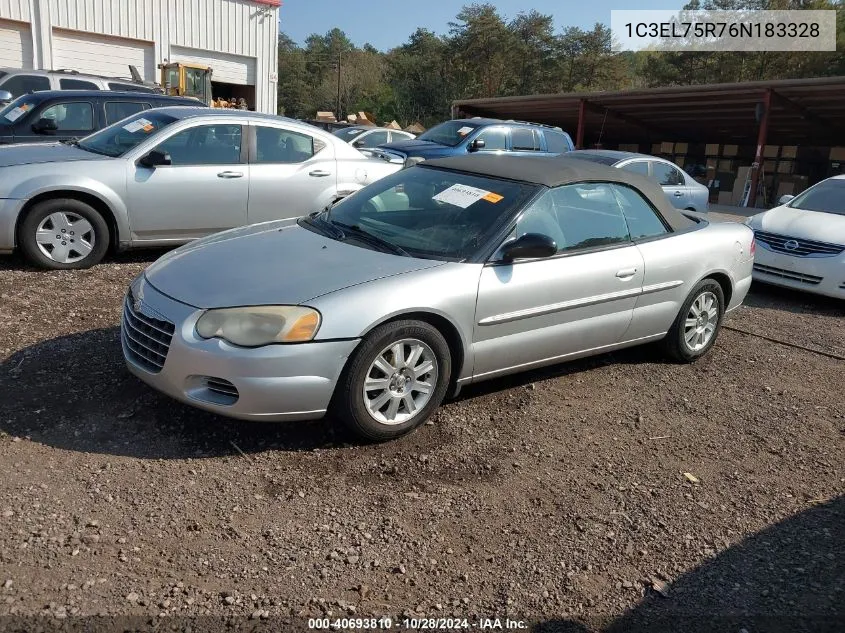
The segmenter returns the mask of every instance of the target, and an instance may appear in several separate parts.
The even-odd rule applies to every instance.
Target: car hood
[[[829,213],[802,210],[784,206],[779,206],[757,216],[752,222],[752,228],[763,231],[798,238],[830,243],[845,244],[845,216]]]
[[[11,145],[4,147],[0,155],[0,167],[56,162],[95,160],[104,160],[104,156],[83,150],[71,145],[59,143],[33,143],[27,144]]]
[[[428,157],[452,155],[462,150],[456,147],[450,147],[429,141],[416,139],[408,140],[385,144],[378,146],[381,149],[390,151],[399,152],[408,156],[424,156]]]
[[[409,258],[371,250],[334,240],[301,227],[288,220],[260,224],[224,232],[197,241],[170,252],[147,268],[144,276],[155,288],[174,299],[199,308],[214,308],[261,305],[295,305],[344,288],[384,278],[442,265],[440,261]]]

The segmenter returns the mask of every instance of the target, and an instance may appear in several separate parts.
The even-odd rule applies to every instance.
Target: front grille
[[[823,279],[823,277],[797,272],[760,264],[754,264],[753,269],[758,272],[810,285],[818,285]]]
[[[218,378],[206,377],[205,381],[207,389],[212,392],[232,399],[237,400],[239,396],[238,389],[230,382],[226,380]]]
[[[125,299],[121,331],[122,339],[129,359],[150,373],[159,373],[163,367],[175,328],[174,324],[168,321],[153,318],[133,309],[133,298],[130,293]]]
[[[755,237],[760,244],[772,251],[797,257],[830,257],[838,255],[845,250],[845,246],[823,242],[801,239],[760,231],[755,231]],[[788,243],[792,248],[787,247]]]

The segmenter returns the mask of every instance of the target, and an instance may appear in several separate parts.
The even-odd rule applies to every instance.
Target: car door
[[[661,186],[666,196],[676,208],[685,209],[689,203],[688,197],[689,195],[685,179],[679,169],[675,166],[667,162],[650,160],[652,176]]]
[[[337,168],[333,145],[317,137],[298,130],[264,124],[252,124],[254,144],[250,152],[250,171],[248,217],[250,223],[297,217],[319,210],[334,199],[337,189]]]
[[[625,339],[638,340],[661,335],[670,328],[688,294],[691,284],[696,282],[702,259],[708,257],[708,245],[701,241],[700,234],[696,231],[673,233],[658,212],[644,196],[634,188],[618,185],[615,189],[632,238],[643,258],[644,266],[643,291],[637,300],[631,325]]]
[[[140,99],[136,101],[108,100],[104,102],[105,124],[106,126],[110,125],[130,116],[151,108],[151,104]]]
[[[545,153],[543,150],[539,131],[532,128],[524,127],[515,127],[510,130],[512,152],[517,154],[538,155]]]
[[[69,100],[53,101],[37,110],[15,129],[15,137],[18,142],[52,142],[77,138],[81,138],[90,134],[96,129],[96,121],[93,103],[89,100]],[[50,130],[43,127],[45,121],[52,121],[56,125],[56,130]]]
[[[154,242],[184,241],[246,224],[249,183],[249,168],[243,142],[245,123],[227,121],[223,123],[200,123],[181,128],[156,145],[154,149],[169,155],[172,164],[150,168],[135,162],[130,164],[127,185],[128,207],[133,240]]]
[[[650,170],[649,161],[645,159],[633,160],[616,165],[616,167],[629,172],[639,174],[646,177],[650,177]]]
[[[503,126],[490,126],[482,129],[473,140],[470,146],[478,140],[484,141],[484,147],[479,149],[473,149],[477,153],[498,153],[508,151],[509,135],[509,130]]]
[[[512,238],[529,232],[550,235],[558,245],[558,254],[552,257],[504,262],[497,255],[484,267],[479,284],[474,342],[474,375],[481,378],[576,356],[613,345],[621,340],[630,324],[636,299],[641,291],[644,259],[631,241],[627,225],[610,186],[605,183],[582,183],[563,186],[545,193],[517,221]]]

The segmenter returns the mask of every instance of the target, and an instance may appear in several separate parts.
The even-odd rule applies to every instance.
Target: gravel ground
[[[161,253],[144,252],[116,257],[89,271],[37,272],[13,257],[0,260],[0,630],[26,630],[98,622],[103,630],[157,628],[186,629],[183,617],[206,616],[192,622],[193,630],[306,630],[308,617],[466,617],[470,628],[481,629],[482,618],[523,619],[538,631],[841,631],[845,626],[845,403],[843,361],[725,329],[713,353],[693,366],[672,365],[651,348],[638,348],[469,388],[418,432],[391,444],[354,446],[328,422],[284,425],[240,424],[183,406],[152,391],[125,372],[117,330],[122,295],[129,280]],[[728,325],[845,356],[845,303],[757,286]]]

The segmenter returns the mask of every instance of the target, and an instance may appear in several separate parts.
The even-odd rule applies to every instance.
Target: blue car
[[[430,129],[415,139],[379,145],[378,149],[394,156],[407,164],[411,164],[425,160],[476,153],[496,153],[516,155],[558,155],[574,150],[574,145],[570,136],[559,128],[531,123],[482,118],[449,120]]]

